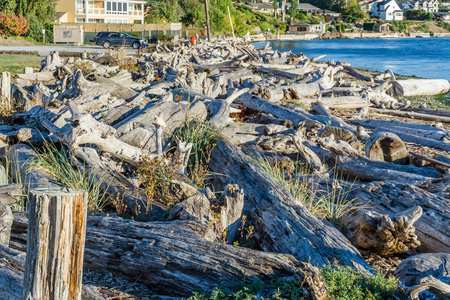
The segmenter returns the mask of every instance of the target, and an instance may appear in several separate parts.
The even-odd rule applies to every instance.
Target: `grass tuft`
[[[192,120],[188,117],[184,119],[182,124],[175,133],[176,138],[182,142],[191,143],[193,146],[190,155],[188,165],[189,182],[200,189],[205,188],[205,182],[209,174],[208,169],[211,153],[215,145],[214,141],[223,137],[212,127],[208,121],[204,121],[199,119]]]
[[[320,181],[310,184],[305,177],[301,178],[292,176],[286,173],[280,162],[270,163],[268,160],[256,161],[265,171],[281,184],[287,188],[291,195],[295,198],[312,214],[316,216],[325,218],[337,227],[344,218],[362,207],[358,205],[354,205],[354,201],[347,199],[352,188],[341,188],[336,177],[327,191],[319,188]]]
[[[29,166],[26,171],[30,171],[39,168],[45,169],[53,178],[57,183],[71,189],[78,189],[86,191],[88,194],[88,211],[91,213],[102,211],[110,199],[102,191],[100,184],[102,180],[93,171],[85,171],[89,168],[76,164],[72,165],[69,153],[69,151],[63,147],[59,150],[54,143],[45,142],[43,149],[35,149],[37,154],[36,158],[31,161]]]

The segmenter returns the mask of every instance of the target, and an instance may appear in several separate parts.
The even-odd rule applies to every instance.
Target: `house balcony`
[[[143,16],[144,12],[140,10],[126,11],[108,11],[104,8],[91,8],[87,9],[88,16],[131,16],[129,17],[138,16]],[[77,9],[76,12],[77,15],[86,15],[86,9]]]

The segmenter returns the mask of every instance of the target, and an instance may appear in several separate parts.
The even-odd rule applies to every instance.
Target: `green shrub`
[[[349,267],[344,268],[332,266],[327,266],[320,270],[326,283],[331,299],[340,300],[382,300],[407,299],[406,294],[399,288],[398,281],[394,276],[385,277],[385,275],[379,272],[374,275],[363,276]]]
[[[13,14],[7,14],[2,12],[1,14],[0,12],[0,34],[7,35],[7,36],[11,35],[16,36],[23,35],[27,32],[29,28],[29,24],[27,20],[24,18],[18,17],[17,15]]]
[[[321,271],[330,294],[330,300],[407,300],[405,292],[398,286],[398,280],[393,277],[386,277],[381,273],[376,273],[375,275],[363,276],[352,269],[348,267],[344,268],[331,266],[325,266]],[[188,300],[254,300],[258,299],[265,300],[273,299],[280,300],[298,300],[306,298],[305,292],[300,282],[293,280],[278,279],[276,282],[265,284],[258,282],[251,284],[242,284],[237,286],[231,290],[227,290],[220,288],[216,288],[212,292],[194,293]]]

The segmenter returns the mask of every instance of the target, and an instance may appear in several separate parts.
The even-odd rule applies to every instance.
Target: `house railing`
[[[108,11],[104,8],[89,8],[88,10],[87,8],[87,13],[90,15],[111,15],[132,16],[141,16],[143,15],[143,11],[139,10],[127,11]],[[77,9],[76,12],[77,15],[83,15],[87,14],[85,9]]]
[[[88,14],[93,15],[102,15],[106,14],[106,9],[104,8],[89,8],[88,10]]]

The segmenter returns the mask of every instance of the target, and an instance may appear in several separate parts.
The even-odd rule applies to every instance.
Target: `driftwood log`
[[[417,249],[422,252],[445,252],[450,253],[450,227],[443,225],[449,222],[448,205],[448,199],[426,191],[409,184],[397,182],[381,182],[371,183],[359,186],[357,190],[349,192],[348,199],[355,199],[355,203],[368,206],[371,210],[379,213],[388,215],[401,213],[412,207],[419,205],[423,208],[423,214],[414,224],[416,234],[421,245]]]
[[[450,253],[425,253],[410,257],[401,262],[395,271],[395,275],[408,289],[408,293],[412,299],[418,299],[418,294],[426,290],[440,300],[447,300],[450,296]]]
[[[358,210],[355,214],[347,218],[340,227],[341,230],[354,246],[361,250],[366,251],[384,256],[394,254],[403,253],[411,248],[415,248],[420,245],[417,237],[413,225],[422,215],[422,208],[418,206],[391,216],[381,214],[365,209]]]
[[[263,250],[267,251],[292,254],[301,261],[309,260],[312,264],[320,266],[325,265],[332,261],[337,260],[341,265],[350,266],[362,272],[366,272],[371,269],[355,249],[345,241],[345,237],[333,227],[325,224],[313,216],[303,208],[299,201],[291,196],[284,186],[278,183],[255,162],[236,147],[225,141],[218,141],[211,156],[210,167],[215,173],[224,174],[218,180],[224,182],[232,181],[238,183],[245,193],[244,206],[244,212],[255,225],[255,237]]]
[[[182,297],[189,297],[194,291],[211,290],[219,286],[226,289],[231,289],[245,278],[250,282],[259,281],[270,281],[280,278],[293,278],[301,281],[310,294],[307,299],[328,299],[328,292],[318,269],[307,263],[298,262],[292,255],[269,253],[205,240],[212,228],[193,221],[152,222],[146,223],[109,217],[88,216],[84,262],[84,268],[105,274],[111,273],[144,284],[156,293],[167,294],[169,290],[171,296]],[[24,242],[27,217],[24,213],[16,215],[13,231],[19,246]]]
[[[366,156],[372,159],[377,160],[396,163],[397,164],[405,165],[409,163],[409,159],[407,150],[404,144],[400,138],[394,134],[389,132],[377,132],[372,135],[366,142],[365,147]]]
[[[436,95],[443,94],[447,93],[450,89],[450,84],[448,80],[442,79],[408,79],[406,80],[397,80],[393,82],[394,86],[393,90],[395,95],[400,96],[419,96]]]

